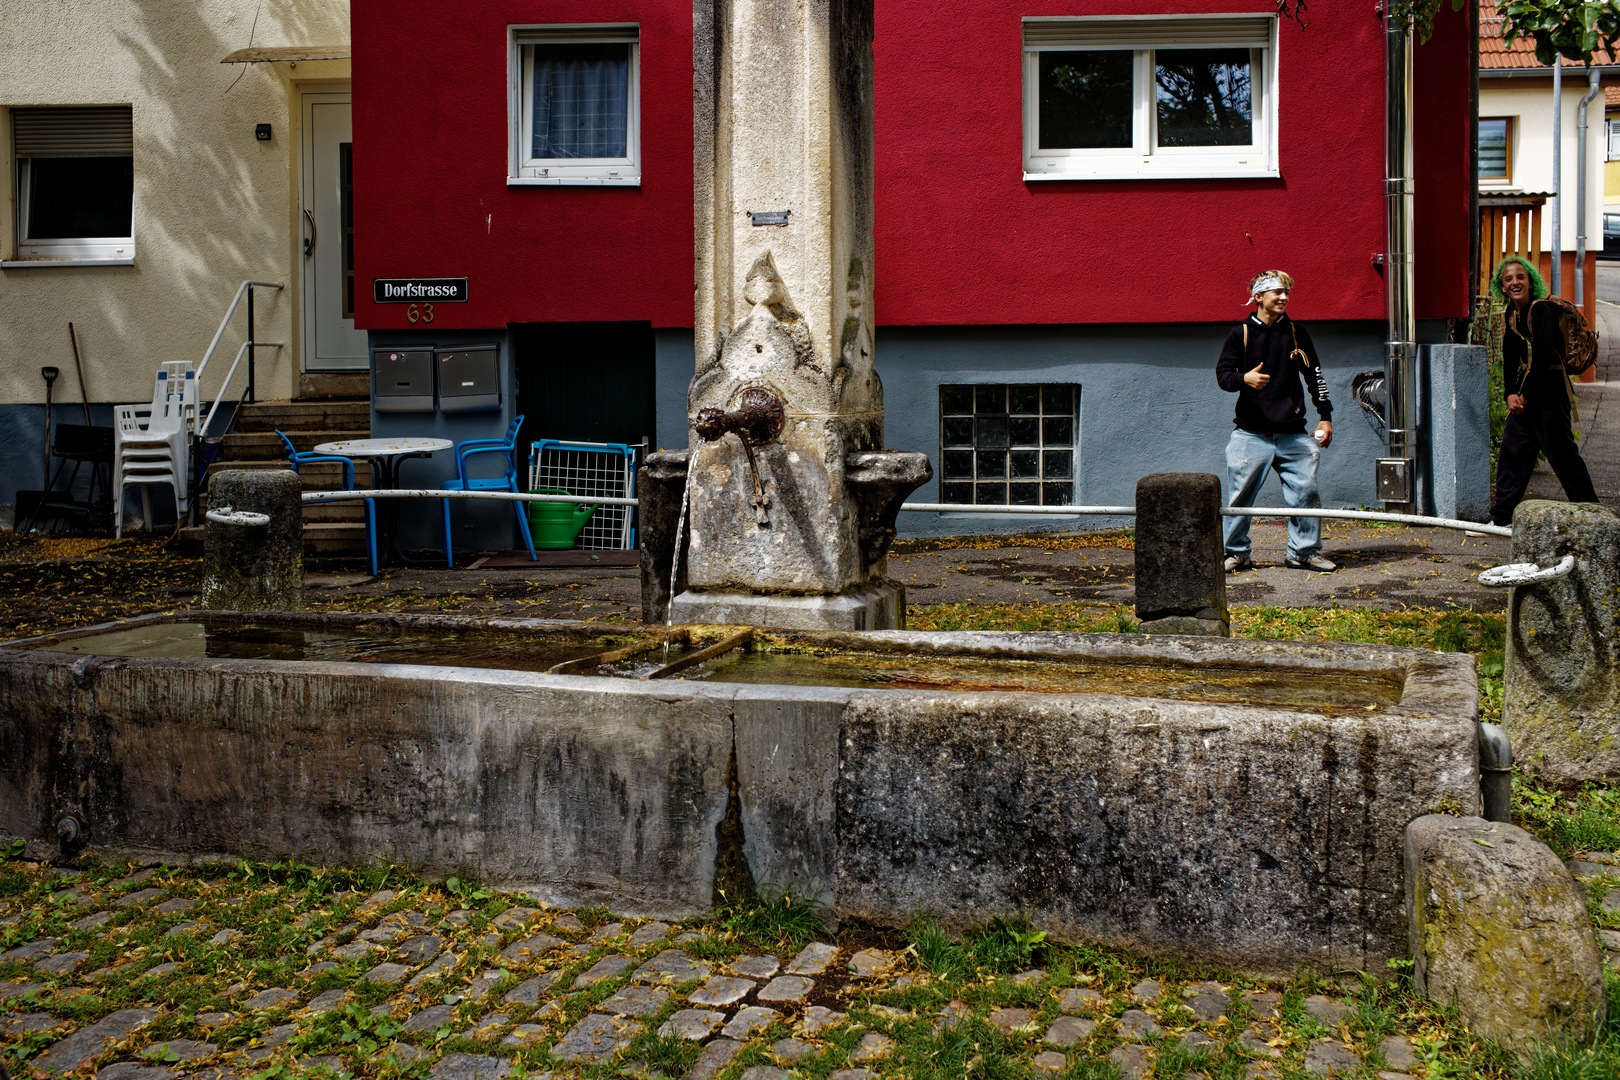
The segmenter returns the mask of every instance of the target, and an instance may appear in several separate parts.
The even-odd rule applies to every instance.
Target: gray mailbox
[[[441,412],[494,411],[500,408],[499,347],[494,344],[487,344],[435,350],[439,405]]]
[[[432,412],[434,408],[434,367],[432,346],[410,348],[374,348],[372,380],[374,407],[377,412]]]

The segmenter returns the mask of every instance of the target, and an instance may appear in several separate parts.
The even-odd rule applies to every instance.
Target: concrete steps
[[[299,451],[310,451],[320,443],[367,438],[370,434],[369,374],[365,371],[301,374],[297,399],[289,401],[263,401],[243,406],[237,420],[237,430],[221,439],[219,459],[209,466],[208,475],[227,469],[263,470],[291,468],[276,429],[284,431]],[[339,502],[306,504],[302,509],[305,559],[365,558],[365,503],[347,500]],[[335,491],[342,487],[342,465],[321,463],[303,466],[299,471],[304,491]],[[360,460],[355,463],[355,484],[362,489],[373,486],[370,463]],[[182,530],[181,542],[202,546],[202,528]]]

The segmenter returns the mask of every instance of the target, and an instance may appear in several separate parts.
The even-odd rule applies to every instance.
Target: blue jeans
[[[1234,429],[1226,451],[1231,507],[1254,506],[1268,467],[1275,468],[1283,488],[1284,504],[1289,507],[1316,508],[1321,507],[1316,477],[1320,446],[1310,434],[1267,435]],[[1322,550],[1320,518],[1290,518],[1288,522],[1288,558],[1298,560]],[[1247,556],[1250,552],[1250,517],[1228,517],[1223,519],[1224,548],[1227,555]]]

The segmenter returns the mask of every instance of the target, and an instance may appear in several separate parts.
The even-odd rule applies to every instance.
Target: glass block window
[[[982,384],[940,386],[941,502],[984,505],[1069,505],[1073,503],[1079,386],[1072,384]]]

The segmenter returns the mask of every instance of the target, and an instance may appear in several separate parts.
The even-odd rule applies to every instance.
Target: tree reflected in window
[[[1155,56],[1158,145],[1168,147],[1224,146],[1247,145],[1253,141],[1250,51],[1246,49],[1157,49]]]

